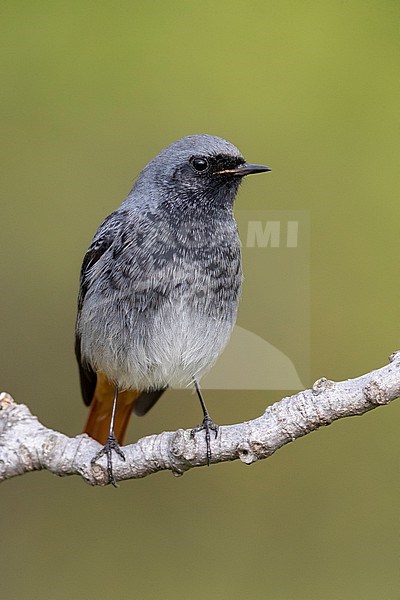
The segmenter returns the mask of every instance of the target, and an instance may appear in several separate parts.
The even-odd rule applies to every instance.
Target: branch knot
[[[334,387],[335,383],[332,381],[324,377],[323,377],[314,382],[314,383],[312,387],[312,391],[313,395],[319,395],[329,389]]]
[[[378,381],[374,380],[365,386],[364,391],[364,395],[367,401],[374,405],[383,405],[387,404],[390,400],[386,390]]]

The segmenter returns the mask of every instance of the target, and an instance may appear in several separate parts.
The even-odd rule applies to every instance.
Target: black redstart
[[[208,462],[211,456],[209,432],[218,430],[208,413],[199,388],[199,380],[211,367],[225,347],[235,324],[242,279],[240,243],[233,213],[233,203],[243,176],[268,171],[269,167],[246,163],[238,148],[222,138],[204,134],[185,137],[173,143],[159,153],[141,172],[126,200],[100,225],[84,258],[81,272],[76,329],[76,349],[83,400],[91,407],[85,431],[105,446],[92,461],[106,454],[109,480],[115,485],[111,461],[113,449],[124,461],[124,455],[120,448],[132,410],[138,415],[144,415],[155,403],[167,387],[195,386],[205,418],[191,433],[205,430]]]

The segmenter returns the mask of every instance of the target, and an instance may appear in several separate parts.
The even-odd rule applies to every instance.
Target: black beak
[[[252,164],[244,163],[232,169],[221,170],[216,172],[216,174],[231,174],[237,176],[244,176],[250,174],[254,174],[258,173],[271,171],[271,167],[256,164]]]

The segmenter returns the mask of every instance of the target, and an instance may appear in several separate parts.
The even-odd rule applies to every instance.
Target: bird
[[[192,437],[204,430],[207,447],[207,464],[211,459],[211,432],[218,436],[218,427],[209,416],[200,387],[201,379],[211,368],[227,344],[236,321],[242,282],[240,239],[233,211],[234,200],[244,176],[270,171],[268,166],[247,163],[238,148],[223,138],[207,134],[197,134],[184,137],[170,144],[145,166],[123,203],[101,223],[84,257],[80,277],[75,337],[75,351],[79,369],[81,391],[85,404],[90,406],[85,432],[104,446],[92,459],[92,466],[105,454],[107,461],[108,482],[116,487],[112,463],[112,452],[125,460],[121,447],[132,412],[139,416],[146,414],[168,388],[194,387],[201,404],[204,420],[190,432]]]

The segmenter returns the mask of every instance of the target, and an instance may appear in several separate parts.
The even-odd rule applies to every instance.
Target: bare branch
[[[400,351],[391,355],[389,365],[356,378],[336,383],[323,378],[318,380],[311,389],[283,399],[268,407],[261,417],[244,423],[220,427],[217,439],[212,441],[212,463],[230,461],[238,459],[247,464],[269,457],[282,446],[340,418],[363,414],[379,406],[388,404],[400,395]],[[0,396],[0,481],[34,470],[46,469],[59,476],[78,474],[90,485],[104,485],[108,484],[105,458],[92,467],[91,460],[101,446],[85,434],[71,438],[44,427],[25,405],[15,403],[9,394],[3,392]],[[140,478],[162,470],[170,470],[176,475],[181,475],[191,468],[207,464],[205,437],[200,433],[192,440],[189,430],[179,430],[146,437],[134,444],[124,447],[126,463],[114,458],[114,472],[116,480]]]

